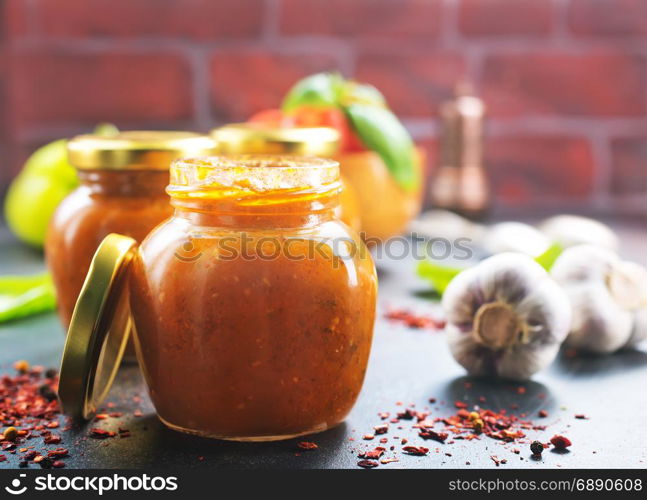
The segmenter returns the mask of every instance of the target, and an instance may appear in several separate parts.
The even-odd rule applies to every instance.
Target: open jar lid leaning
[[[62,359],[59,384],[59,396],[63,412],[76,418],[90,419],[107,394],[121,362],[131,329],[131,318],[126,289],[128,268],[138,246],[134,239],[111,233],[102,241],[95,254],[82,289],[75,306],[68,332]]]
[[[68,155],[71,164],[81,170],[98,169],[168,170],[171,161],[180,157],[210,156],[216,152],[216,146],[213,139],[205,135],[190,132],[176,131],[124,131],[111,136],[102,136],[89,134],[75,137],[68,142]]]
[[[339,150],[340,137],[338,131],[329,127],[279,127],[258,123],[235,123],[211,130],[211,136],[217,144],[219,154],[269,154],[330,157],[336,155]]]

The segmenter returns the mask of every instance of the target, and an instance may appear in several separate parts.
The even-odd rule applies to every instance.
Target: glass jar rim
[[[317,191],[338,189],[339,179],[339,163],[334,160],[309,156],[259,155],[224,155],[216,156],[181,158],[173,161],[171,165],[170,183],[167,190],[169,194],[218,190],[236,191],[240,193],[261,194],[271,192],[312,190]]]

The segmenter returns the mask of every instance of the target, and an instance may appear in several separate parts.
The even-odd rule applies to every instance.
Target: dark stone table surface
[[[108,399],[115,404],[114,410],[123,412],[123,417],[101,421],[100,426],[112,429],[129,428],[131,438],[102,440],[86,439],[89,427],[63,432],[64,443],[72,455],[65,460],[68,468],[357,468],[357,450],[379,446],[378,440],[364,441],[362,437],[380,423],[379,412],[398,412],[406,405],[415,404],[417,409],[430,408],[434,416],[446,416],[455,412],[453,405],[456,399],[477,405],[479,396],[487,398],[482,407],[527,413],[534,418],[539,409],[546,409],[550,416],[537,422],[548,426],[544,432],[530,432],[528,436],[546,441],[556,433],[567,435],[573,443],[570,453],[545,452],[541,461],[531,460],[527,443],[519,446],[521,454],[514,454],[511,447],[489,438],[441,445],[431,441],[423,442],[407,421],[401,430],[391,424],[387,447],[394,445],[398,462],[382,465],[378,469],[411,468],[488,468],[496,466],[491,455],[508,461],[501,468],[646,468],[647,461],[647,347],[604,357],[571,358],[562,354],[550,367],[525,384],[525,394],[518,393],[518,384],[468,378],[450,354],[441,331],[412,329],[384,320],[386,307],[408,308],[421,313],[434,314],[439,309],[426,283],[416,277],[414,260],[383,257],[377,259],[380,282],[379,310],[372,353],[364,387],[356,405],[346,422],[334,429],[308,438],[319,445],[316,451],[297,453],[296,440],[258,444],[215,441],[188,436],[165,429],[156,417],[137,366],[123,366]],[[9,372],[15,359],[26,359],[33,364],[58,367],[64,338],[62,330],[53,312],[0,326],[0,373]],[[19,245],[3,228],[0,232],[0,274],[35,272],[43,268],[42,256]],[[647,264],[647,229],[637,224],[617,224],[626,255]],[[400,438],[407,438],[412,445],[424,445],[431,449],[429,456],[419,457],[401,454]],[[17,467],[17,456],[8,455],[8,461],[0,464],[4,468]],[[575,414],[587,414],[588,420],[575,419]],[[135,409],[141,409],[143,416],[134,416]],[[429,398],[437,398],[437,404],[429,404]]]

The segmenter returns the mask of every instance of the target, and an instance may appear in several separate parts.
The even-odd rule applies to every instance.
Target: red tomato
[[[358,151],[366,149],[351,128],[349,123],[344,113],[339,108],[326,108],[300,107],[293,111],[291,115],[294,121],[294,125],[298,127],[316,127],[321,126],[334,128],[340,133],[340,151]]]
[[[248,120],[249,123],[259,123],[281,127],[287,127],[294,126],[294,121],[292,117],[285,114],[281,109],[267,109],[253,114]]]

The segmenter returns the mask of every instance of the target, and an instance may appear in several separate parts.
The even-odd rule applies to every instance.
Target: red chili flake
[[[430,439],[442,443],[444,443],[448,437],[448,433],[441,432],[437,432],[433,430],[429,429],[424,429],[419,432],[419,436],[425,440]]]
[[[53,458],[54,457],[58,458],[67,456],[69,453],[67,449],[65,448],[57,448],[53,450],[49,450],[47,453],[48,456]]]
[[[365,468],[373,468],[378,467],[379,463],[375,461],[366,459],[362,460],[361,460],[356,464],[360,467]]]
[[[59,460],[52,462],[52,467],[57,468],[61,468],[65,467],[65,462]]]
[[[587,420],[590,418],[584,414],[576,414],[575,417],[577,419]]]
[[[372,434],[365,434],[363,437],[364,440],[373,440],[375,436]]]
[[[0,462],[4,462],[8,459],[7,458],[5,455],[1,454],[0,454]]]
[[[446,323],[444,320],[439,319],[426,315],[418,315],[406,309],[391,309],[386,312],[385,317],[387,319],[394,322],[398,322],[402,323],[408,327],[418,329],[424,329],[426,328],[436,330],[440,330],[444,328]]]
[[[380,459],[380,463],[385,464],[387,464],[400,461],[398,459],[394,457],[389,457],[391,458],[384,458]]]
[[[95,420],[99,420],[97,421],[103,420],[108,418],[108,414],[102,413],[103,414],[99,414],[95,415]]]
[[[499,458],[495,455],[491,455],[490,458],[495,464],[497,467],[502,463],[506,463],[502,461],[504,460],[497,459]]]
[[[108,415],[112,418],[119,418],[123,416],[123,413],[121,412],[112,412]]]
[[[90,437],[97,439],[102,439],[111,438],[117,435],[116,434],[115,432],[97,428],[92,428],[90,431]]]
[[[63,439],[59,436],[54,434],[53,434],[46,436],[44,439],[44,443],[47,444],[59,444],[62,440]]]
[[[137,417],[142,417],[143,415],[142,411],[140,409],[136,409],[133,413],[134,416]]]
[[[437,400],[436,398],[429,398],[429,403],[434,404],[438,401]]]
[[[516,388],[516,392],[521,395],[526,394],[527,388],[523,386],[520,386]]]
[[[384,425],[379,425],[374,427],[375,434],[378,435],[385,434],[387,433],[389,428],[388,424],[382,424]]]
[[[425,447],[419,446],[420,447],[412,446],[405,446],[404,448],[403,446],[403,451],[408,454],[416,456],[422,456],[426,455],[429,451],[429,449]]]
[[[467,404],[461,401],[455,401],[454,404],[455,407],[459,409],[465,409],[469,406]]]
[[[412,420],[416,418],[417,412],[409,408],[408,408],[403,412],[401,412],[397,413],[397,415],[398,419],[407,420]]]
[[[550,441],[556,450],[564,450],[571,446],[572,442],[566,437],[561,435],[555,435]]]
[[[539,410],[538,415],[540,418],[544,418],[548,417],[549,414],[548,413],[546,410]]]
[[[360,453],[358,456],[359,458],[374,459],[378,459],[385,453],[386,449],[383,447],[377,447],[372,450],[365,451]]]
[[[318,445],[317,444],[313,442],[302,441],[297,443],[297,447],[302,450],[309,451],[318,449]]]
[[[377,415],[383,420],[385,420],[389,418],[390,417],[390,413],[388,412],[382,412]]]

